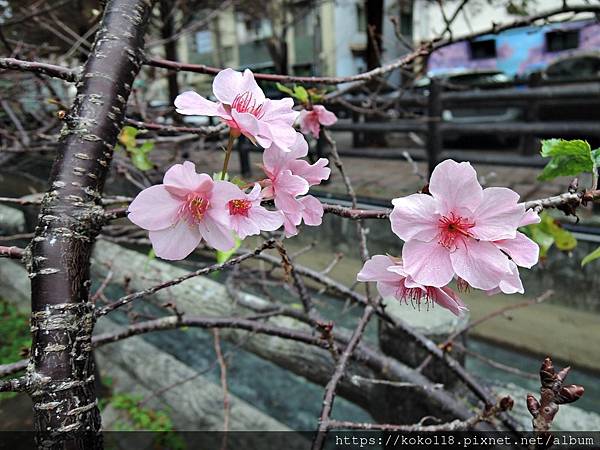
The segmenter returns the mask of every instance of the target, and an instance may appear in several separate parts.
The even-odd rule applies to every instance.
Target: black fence
[[[492,89],[479,87],[460,91],[448,90],[444,83],[433,79],[430,85],[419,92],[411,91],[398,91],[390,96],[378,98],[378,103],[390,105],[397,110],[399,116],[408,115],[412,117],[393,120],[382,119],[370,114],[352,111],[352,120],[341,120],[329,129],[336,132],[351,132],[353,137],[351,147],[337,146],[341,156],[406,160],[407,156],[416,161],[427,161],[430,173],[439,161],[450,157],[456,160],[493,165],[529,167],[543,167],[546,162],[539,154],[539,138],[559,137],[564,138],[580,138],[600,142],[600,80],[535,86],[511,86]],[[496,138],[501,137],[518,139],[518,144],[498,152],[487,149],[467,150],[445,147],[445,141],[448,136],[467,138],[474,136]],[[410,132],[423,136],[424,145],[420,148],[371,146],[369,136],[379,137],[383,134]],[[517,120],[476,122],[477,110],[508,108],[518,108],[521,113]],[[443,119],[445,110],[472,108],[476,118],[468,123]],[[251,169],[248,153],[255,150],[251,144],[240,142],[238,149],[242,173],[248,175]],[[358,96],[343,99],[348,103],[363,109],[366,98]],[[326,155],[327,149],[321,139],[317,148],[318,156]]]

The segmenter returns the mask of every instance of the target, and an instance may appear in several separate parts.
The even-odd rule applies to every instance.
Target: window
[[[493,39],[487,39],[485,40],[474,41],[470,42],[471,58],[474,59],[481,59],[494,58],[497,56],[496,51],[496,41]]]
[[[356,4],[357,32],[366,32],[367,30],[367,20],[366,15],[365,6],[363,2],[360,2]]]
[[[212,40],[212,33],[209,31],[201,31],[196,33],[195,37],[196,51],[199,54],[211,53],[213,51]]]
[[[566,50],[576,48],[579,46],[579,30],[571,30],[565,31],[561,30],[557,30],[546,33],[546,48],[548,52],[554,52]]]

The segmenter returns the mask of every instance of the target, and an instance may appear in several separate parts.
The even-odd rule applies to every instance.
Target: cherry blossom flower
[[[287,237],[295,236],[298,233],[297,226],[301,224],[303,220],[305,224],[311,226],[317,226],[321,225],[324,212],[323,206],[319,200],[313,196],[310,195],[295,199],[294,207],[290,210],[281,210],[284,216],[284,229]]]
[[[261,230],[268,231],[273,231],[279,228],[283,225],[284,215],[279,211],[269,211],[261,205],[261,187],[257,182],[250,193],[245,193],[238,188],[239,193],[237,197],[228,201],[227,206],[229,211],[231,226],[241,240],[248,236],[259,234]]]
[[[320,125],[328,126],[333,125],[337,120],[335,114],[329,111],[323,105],[313,105],[311,110],[301,110],[299,117],[299,124],[302,132],[306,134],[312,134],[314,138],[318,138],[320,133]]]
[[[514,271],[508,256],[502,250],[506,240],[520,239],[517,234],[517,229],[525,215],[525,206],[518,203],[519,195],[510,189],[494,187],[483,189],[477,180],[476,173],[469,163],[457,163],[451,159],[438,164],[432,174],[429,187],[431,195],[417,194],[392,200],[394,208],[390,217],[392,229],[405,243],[402,254],[405,269],[415,282],[428,286],[441,287],[447,285],[455,275],[467,282],[472,287],[485,290],[494,289],[514,276]]]
[[[175,164],[166,172],[162,184],[152,186],[140,192],[129,206],[128,217],[132,222],[144,229],[149,230],[149,236],[156,255],[164,259],[173,260],[183,259],[191,253],[203,239],[211,246],[222,251],[230,250],[235,245],[230,220],[229,202],[240,197],[240,189],[231,183],[222,181],[213,181],[209,175],[196,173],[194,163],[187,161],[182,164]]]
[[[293,110],[294,102],[292,98],[286,98],[279,100],[271,100],[266,98],[262,90],[255,81],[253,73],[247,69],[242,73],[229,68],[221,71],[216,75],[213,81],[213,93],[219,102],[213,102],[192,91],[187,91],[179,95],[175,100],[176,109],[178,113],[186,115],[201,115],[218,117],[229,126],[233,135],[243,134],[253,142],[265,148],[269,147],[272,143],[278,144],[281,148],[286,149],[294,143],[296,135],[293,125],[299,113]]]
[[[266,186],[262,193],[263,198],[273,198],[277,209],[284,213],[284,228],[288,237],[297,234],[297,227],[303,220],[305,224],[312,226],[320,225],[322,221],[323,207],[317,198],[312,196],[298,197],[307,193],[310,186],[318,184],[323,180],[328,178],[330,174],[330,169],[326,167],[328,160],[321,157],[317,162],[311,165],[307,161],[299,159],[307,155],[308,151],[308,145],[302,134],[298,133],[296,140],[287,153],[274,144],[263,152],[263,168],[268,178],[262,183]]]
[[[357,280],[365,282],[370,281],[377,281],[377,289],[382,297],[392,297],[404,303],[416,303],[419,308],[423,301],[429,306],[429,302],[434,302],[458,316],[462,315],[468,309],[454,291],[447,287],[434,287],[421,285],[413,280],[406,272],[401,260],[392,256],[376,255],[364,263],[363,269],[357,275]]]
[[[266,149],[263,154],[263,168],[269,178],[276,178],[279,173],[288,170],[294,175],[305,179],[310,186],[317,185],[329,178],[331,171],[327,166],[329,162],[327,158],[321,158],[312,165],[306,160],[299,159],[308,156],[308,144],[301,133],[297,133],[295,142],[290,146],[289,150],[282,149],[275,144]]]

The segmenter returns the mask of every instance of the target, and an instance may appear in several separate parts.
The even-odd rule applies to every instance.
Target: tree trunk
[[[169,0],[160,0],[160,11],[162,20],[161,35],[162,38],[167,40],[164,45],[165,58],[169,60],[176,61],[178,60],[177,51],[177,41],[169,39],[175,34],[174,15],[172,10],[175,6],[173,1]],[[167,75],[169,95],[170,104],[174,103],[175,99],[179,93],[179,88],[177,75],[177,71],[170,71]]]
[[[88,301],[90,255],[95,238],[103,224],[103,211],[100,201],[113,150],[122,124],[131,87],[142,63],[143,38],[152,0],[109,0],[91,53],[85,65],[75,100],[61,132],[59,149],[50,178],[50,188],[43,200],[37,228],[26,257],[32,291],[32,313],[31,320],[32,340],[31,358],[27,371],[34,412],[34,421],[39,447],[57,449],[102,449],[101,426],[94,385],[94,366],[91,351],[91,337],[94,324],[94,305]]]

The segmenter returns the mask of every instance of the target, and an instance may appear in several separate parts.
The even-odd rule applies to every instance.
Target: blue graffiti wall
[[[427,66],[428,75],[432,76],[461,71],[490,70],[499,70],[509,76],[524,76],[544,68],[553,62],[565,58],[585,54],[597,54],[600,58],[600,24],[593,20],[586,20],[547,25],[536,27],[526,27],[509,30],[495,35],[487,35],[479,37],[473,43],[464,41],[449,45],[434,52],[430,55]],[[474,56],[474,46],[481,42],[495,40],[495,56],[486,57],[485,53]],[[556,47],[561,47],[561,41],[553,49],[547,34],[559,34],[571,31],[568,43],[562,42],[562,47],[574,47],[556,51]],[[559,40],[564,40],[563,36],[558,36]]]

